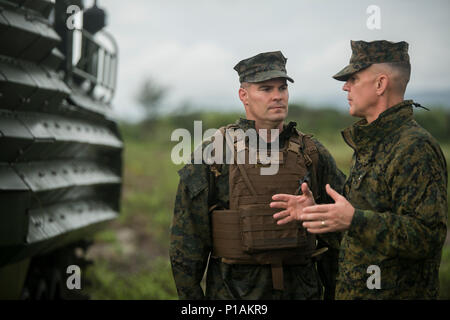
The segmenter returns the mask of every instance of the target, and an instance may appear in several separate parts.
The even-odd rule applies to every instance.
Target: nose
[[[283,92],[281,90],[277,89],[278,90],[273,90],[274,93],[272,98],[275,100],[281,100],[283,95]]]
[[[349,86],[348,81],[346,81],[343,86],[342,89],[344,91],[348,91],[346,92],[350,91],[350,87]]]

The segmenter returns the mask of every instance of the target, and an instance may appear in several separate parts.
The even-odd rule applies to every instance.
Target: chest
[[[382,152],[360,154],[356,151],[353,156],[352,163],[349,176],[344,187],[344,195],[357,209],[372,210],[379,212],[388,211],[392,206],[393,201],[392,196],[392,191],[388,183],[389,179],[387,175],[387,170],[389,166],[389,161],[387,156]]]
[[[258,162],[254,164],[245,163],[240,165],[223,165],[220,176],[216,178],[216,192],[217,198],[223,207],[230,208],[236,208],[241,205],[254,204],[261,204],[268,205],[273,195],[279,193],[295,194],[298,190],[302,182],[306,182],[314,189],[316,184],[315,173],[313,166],[317,165],[318,159],[318,150],[309,150],[307,154],[302,152],[293,146],[290,150],[288,147],[281,149],[274,167],[273,163],[268,167]],[[266,174],[262,170],[268,168],[276,169],[276,173]],[[308,164],[306,158],[311,159]]]

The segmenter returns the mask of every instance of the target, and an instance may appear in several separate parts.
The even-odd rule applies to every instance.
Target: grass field
[[[177,142],[170,142],[171,126],[154,123],[147,126],[122,126],[122,132],[125,143],[124,158],[124,181],[121,216],[95,237],[95,244],[89,251],[88,256],[95,261],[94,265],[88,268],[86,275],[90,283],[85,289],[90,294],[92,299],[177,299],[176,291],[172,277],[168,255],[169,241],[169,232],[178,180],[177,170],[183,165],[174,165],[170,157],[172,148]],[[344,173],[348,174],[352,152],[350,148],[344,144],[340,135],[320,134],[315,135],[329,150],[336,160],[338,165]],[[441,298],[450,299],[450,245],[444,251],[441,269]],[[442,145],[447,158],[450,159],[450,145]]]

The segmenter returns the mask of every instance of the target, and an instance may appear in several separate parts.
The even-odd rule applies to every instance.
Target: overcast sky
[[[450,1],[421,1],[343,0],[339,1],[259,0],[240,1],[236,0],[127,0],[99,0],[98,4],[108,11],[108,29],[116,38],[120,48],[118,83],[117,93],[113,101],[116,116],[132,120],[138,119],[142,114],[135,97],[138,88],[145,77],[150,76],[171,89],[170,94],[164,105],[167,110],[184,103],[207,109],[229,109],[238,110],[242,107],[237,95],[238,77],[233,68],[237,62],[261,52],[281,50],[288,59],[287,72],[296,82],[289,85],[290,102],[305,102],[315,106],[326,104],[344,107],[346,102],[341,83],[330,77],[348,63],[351,55],[350,40],[376,40],[405,41],[409,42],[412,67],[412,75],[407,94],[414,96],[416,92],[439,91],[450,91]],[[367,21],[371,15],[365,11],[371,4],[380,8],[381,29],[370,30],[367,26]]]

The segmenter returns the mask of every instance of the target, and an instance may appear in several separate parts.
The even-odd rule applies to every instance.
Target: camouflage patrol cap
[[[401,62],[405,62],[409,63],[408,47],[408,43],[404,41],[398,42],[396,43],[384,40],[372,41],[373,42],[355,41],[351,41],[352,54],[349,65],[348,65],[332,77],[335,79],[341,81],[347,81],[350,76],[355,73],[368,67],[373,64],[378,63]]]
[[[273,52],[268,52],[262,53],[241,61],[233,68],[238,72],[240,82],[260,82],[276,78],[285,78],[291,82],[295,81],[287,75],[285,66],[287,60],[280,51],[275,51]]]

